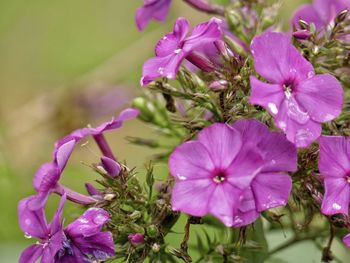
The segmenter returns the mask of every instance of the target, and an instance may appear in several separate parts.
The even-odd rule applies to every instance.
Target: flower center
[[[284,92],[286,97],[287,97],[287,99],[291,98],[292,94],[292,84],[284,84],[283,87]]]
[[[219,172],[213,177],[213,181],[218,184],[219,184],[225,181],[226,177],[226,176],[225,172],[221,171]]]
[[[349,184],[350,184],[350,172],[348,172],[346,176],[346,179]]]

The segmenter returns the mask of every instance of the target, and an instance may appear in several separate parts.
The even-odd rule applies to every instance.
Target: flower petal
[[[62,231],[62,216],[63,208],[66,200],[67,198],[65,193],[61,198],[59,205],[49,225],[50,232],[51,236],[60,231]]]
[[[189,25],[187,20],[181,17],[176,20],[174,27],[173,32],[170,33],[166,35],[161,39],[159,41],[156,46],[155,51],[156,56],[158,57],[162,57],[167,56],[174,53],[174,51],[178,49],[180,46],[182,40],[184,40],[187,34],[189,29]]]
[[[60,172],[54,162],[50,162],[42,165],[38,170],[35,175],[33,179],[33,185],[34,187],[37,192],[46,192],[52,188],[56,183],[58,181]]]
[[[341,214],[348,215],[348,210],[350,194],[350,188],[348,183],[345,178],[326,178],[324,181],[325,189],[325,193],[322,204],[321,211],[325,215]]]
[[[242,199],[238,210],[235,214],[233,220],[233,227],[240,227],[251,224],[252,223],[260,216],[260,214],[256,209],[254,197],[253,193],[250,187],[249,189],[244,190]]]
[[[302,110],[299,106],[295,100],[290,100],[286,99],[281,105],[278,115],[275,118],[276,125],[286,133],[287,139],[293,143],[298,147],[307,147],[315,140],[321,135],[321,124],[310,119],[307,113]]]
[[[185,41],[183,48],[186,52],[190,52],[195,50],[194,49],[201,45],[221,39],[222,34],[221,29],[221,25],[222,21],[217,18],[213,18],[206,22],[198,25],[192,30],[191,34]]]
[[[153,1],[150,3],[145,3],[145,5],[137,10],[135,17],[135,19],[137,26],[140,31],[143,31],[144,29],[149,23],[152,19],[154,19],[158,21],[163,21],[166,19],[168,12],[170,6],[171,0],[156,0],[158,1]]]
[[[216,169],[224,169],[228,167],[232,162],[240,150],[242,145],[242,141],[241,136],[238,131],[235,130],[226,124],[219,123],[215,123],[203,129],[198,135],[198,141],[203,144],[209,153],[213,163],[214,163]]]
[[[34,196],[31,196],[21,200],[18,205],[18,213],[19,223],[20,227],[22,230],[26,235],[35,237],[40,239],[44,239],[49,236],[49,232],[44,212],[43,208],[33,211],[28,208],[28,202],[34,198]]]
[[[76,143],[77,142],[73,139],[61,145],[57,148],[56,147],[55,152],[54,154],[56,162],[60,171],[63,171],[72,153]]]
[[[96,234],[100,232],[104,224],[109,220],[109,216],[108,212],[100,208],[89,208],[84,214],[77,219],[71,223],[66,227],[65,231],[69,236],[74,238],[77,237],[88,237]]]
[[[257,146],[246,144],[242,148],[238,155],[227,169],[226,171],[227,175],[227,181],[233,186],[239,189],[244,190],[249,187],[251,183],[254,178],[261,170],[263,168],[264,162],[259,150],[258,151]]]
[[[281,104],[284,98],[284,94],[281,85],[277,84],[269,84],[262,82],[256,78],[252,76],[250,77],[251,93],[249,100],[250,104],[259,105],[263,107],[268,110],[271,115],[275,116],[278,112]]]
[[[115,255],[115,247],[113,239],[112,234],[111,232],[101,232],[94,235],[86,237],[75,237],[73,240],[75,246],[77,246],[82,253],[87,255],[91,255],[95,260],[99,261],[103,261]]]
[[[343,88],[339,82],[336,78],[329,74],[321,74],[308,79],[301,82],[298,87],[295,93],[296,99],[308,112],[312,119],[318,122],[326,122],[335,119],[341,113],[343,104],[344,96]]]
[[[209,179],[187,180],[183,181],[177,180],[174,186],[172,193],[172,209],[175,211],[181,211],[194,216],[203,216],[209,213],[208,205],[216,186],[212,179],[208,178]]]
[[[333,177],[337,178],[338,177],[343,178],[350,169],[350,139],[340,136],[321,136],[319,139],[320,154],[320,158],[318,164],[319,170],[322,175],[328,177]]]
[[[233,226],[234,220],[233,216],[237,211],[238,209],[242,191],[228,183],[221,183],[216,186],[212,194],[208,208],[210,213],[211,214],[219,219],[228,227]]]
[[[42,245],[34,244],[25,249],[21,254],[19,259],[19,263],[36,263],[39,257],[42,255],[43,251],[43,247]]]
[[[58,252],[63,248],[62,241],[63,243],[63,237],[64,235],[62,229],[61,230],[57,232],[52,236],[51,236],[49,241],[45,246],[43,252],[42,258],[41,259],[41,263],[52,263],[52,261],[55,257]]]
[[[261,212],[268,209],[280,206],[286,205],[292,188],[292,180],[287,174],[283,173],[261,173],[256,176],[252,183],[252,190],[254,194],[256,205],[257,211]]]
[[[267,126],[256,120],[253,119],[249,120],[240,120],[235,122],[232,127],[241,132],[243,144],[254,143],[254,145],[257,145],[260,150],[265,164],[262,171],[277,171],[275,172],[284,171],[295,171],[297,168],[297,154],[295,146],[290,142],[286,138],[284,134],[279,132],[270,132]]]
[[[299,52],[291,43],[289,37],[284,33],[266,32],[253,39],[251,46],[252,53],[254,58],[254,65],[257,72],[268,81],[277,84],[283,84],[287,80],[293,80],[298,81],[309,78],[314,75],[313,67]]]
[[[187,142],[177,147],[171,155],[169,159],[169,165],[170,173],[174,176],[180,180],[194,179],[211,178],[211,171],[215,169],[213,162],[208,151],[200,142],[196,141],[190,141],[192,142]]]
[[[350,248],[350,234],[346,234],[348,235],[344,236],[343,241],[345,245],[349,248]]]

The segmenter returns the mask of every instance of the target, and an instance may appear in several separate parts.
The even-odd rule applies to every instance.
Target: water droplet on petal
[[[333,203],[332,208],[336,210],[340,210],[342,208],[341,205],[340,205],[337,203]]]
[[[162,74],[160,75],[164,74],[164,68],[163,67],[159,67],[158,70],[159,74]]]
[[[309,71],[311,72],[308,72],[307,77],[310,78],[311,78],[315,75],[313,71]]]
[[[289,97],[291,98],[287,99],[287,109],[288,109],[287,113],[289,117],[300,124],[304,124],[309,121],[310,117],[309,118],[308,112],[303,111],[298,104],[298,103],[293,97]]]
[[[178,178],[181,180],[187,180],[187,177],[179,175],[178,174]]]
[[[183,50],[180,48],[175,50],[174,51],[175,54],[178,54]]]
[[[268,103],[268,106],[270,110],[273,114],[278,114],[278,109],[276,105],[277,104],[272,103]]]

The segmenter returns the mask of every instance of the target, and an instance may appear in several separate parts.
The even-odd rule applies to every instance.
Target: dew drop
[[[163,67],[159,67],[158,70],[158,71],[161,75],[164,74],[164,68]]]
[[[107,218],[106,216],[102,214],[99,214],[93,219],[94,223],[101,225],[99,224],[104,224]]]
[[[183,50],[180,48],[175,50],[174,51],[175,54],[178,54]]]
[[[25,233],[24,237],[28,239],[31,239],[32,237],[32,236],[28,234],[30,233]]]
[[[276,115],[277,113],[278,115],[278,109],[276,105],[277,104],[272,103],[268,103],[268,106],[272,113]]]
[[[342,208],[341,205],[340,205],[337,203],[333,203],[332,208],[336,210],[340,210]]]
[[[178,178],[181,180],[187,180],[187,177],[179,175],[178,174]]]

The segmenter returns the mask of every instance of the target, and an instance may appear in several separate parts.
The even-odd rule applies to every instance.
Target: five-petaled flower
[[[286,140],[282,134],[269,132],[266,126],[254,120],[236,122],[233,127],[226,124],[215,123],[199,132],[197,140],[187,142],[177,147],[169,158],[169,168],[172,175],[177,179],[172,194],[172,206],[174,211],[181,211],[196,216],[213,215],[222,221],[227,226],[239,226],[248,224],[255,220],[261,211],[277,206],[283,205],[287,202],[291,187],[291,180],[285,172],[296,170],[296,148]]]
[[[350,138],[338,136],[321,136],[319,140],[320,150],[320,156],[318,164],[319,170],[324,182],[325,192],[322,204],[321,210],[323,214],[330,215],[342,213],[343,214],[348,215],[348,208],[350,200]]]
[[[137,26],[140,31],[143,31],[152,19],[162,22],[166,19],[169,9],[172,0],[144,0],[144,5],[137,10],[136,12],[135,19]]]
[[[34,211],[28,208],[28,202],[35,197],[31,196],[20,201],[18,206],[19,222],[21,228],[27,237],[34,237],[39,240],[36,244],[32,245],[23,251],[19,260],[20,263],[35,263],[40,257],[42,263],[49,263],[54,262],[61,263],[76,262],[81,263],[92,262],[95,260],[105,260],[114,255],[114,244],[111,232],[101,232],[103,226],[109,219],[109,214],[104,210],[100,208],[89,208],[83,215],[63,229],[62,222],[62,211],[67,196],[64,194],[61,199],[59,206],[54,215],[52,221],[48,224],[45,217],[44,208],[40,208]]]
[[[143,72],[141,81],[141,85],[144,86],[148,84],[159,77],[165,77],[169,79],[174,79],[183,60],[187,58],[191,63],[195,63],[200,68],[208,71],[212,70],[206,59],[195,54],[195,52],[199,47],[215,41],[221,38],[221,28],[220,30],[221,19],[213,18],[208,22],[200,24],[194,28],[189,36],[187,36],[189,29],[188,21],[184,18],[178,18],[174,26],[173,32],[166,34],[157,44],[155,50],[156,57],[154,57],[146,61],[143,66]]]
[[[267,83],[263,82],[252,76],[250,80],[251,90],[250,103],[262,106],[269,111],[274,118],[276,125],[286,133],[288,140],[292,142],[298,147],[306,147],[321,135],[321,123],[327,122],[333,120],[341,113],[343,102],[343,90],[338,80],[333,76],[329,74],[323,74],[315,75],[313,67],[299,52],[290,42],[290,40],[284,33],[266,32],[261,35],[254,38],[251,47],[254,60],[254,65],[257,72],[269,82]]]

